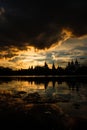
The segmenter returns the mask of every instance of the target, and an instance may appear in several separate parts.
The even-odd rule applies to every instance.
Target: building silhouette
[[[59,67],[59,65],[56,69],[54,62],[53,61],[52,68],[49,68],[49,67],[46,61],[45,61],[43,66],[40,66],[38,65],[33,68],[33,66],[32,66],[27,69],[13,70],[12,69],[7,67],[8,68],[0,67],[0,75],[87,75],[87,66],[84,66],[80,65],[80,64],[77,59],[74,61],[73,60],[68,62],[65,68]]]

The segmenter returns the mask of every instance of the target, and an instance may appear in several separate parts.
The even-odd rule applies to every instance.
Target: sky
[[[38,1],[31,0],[33,1],[25,0],[0,0],[0,66],[7,67],[9,67],[13,69],[19,69],[24,68],[26,69],[32,66],[43,65],[44,65],[45,60],[49,66],[50,68],[52,65],[54,61],[56,67],[58,66],[65,67],[69,61],[71,61],[77,59],[82,64],[87,65],[87,2],[84,0],[60,0],[55,1],[36,0]]]

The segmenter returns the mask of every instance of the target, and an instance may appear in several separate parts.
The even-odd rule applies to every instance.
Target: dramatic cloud
[[[60,66],[66,66],[67,62],[77,58],[83,64],[87,64],[87,11],[87,2],[84,0],[63,0],[55,1],[35,0],[30,1],[28,0],[0,0],[0,66],[9,67],[17,69],[23,68],[27,68],[30,66],[43,65],[45,61],[46,61],[51,68],[53,61],[55,64],[57,68],[58,64]]]
[[[59,44],[61,40],[62,41],[63,41],[70,37],[80,37],[87,34],[87,16],[86,18],[87,12],[87,4],[84,0],[80,0],[78,1],[74,0],[68,1],[70,0],[62,1],[62,0],[57,3],[54,1],[47,3],[47,1],[41,1],[17,0],[4,0],[2,1],[0,0],[0,48],[1,50],[5,50],[7,48],[15,47],[19,49],[23,50],[27,48],[27,46],[33,46],[36,48],[41,49],[48,48],[54,45],[55,44]]]

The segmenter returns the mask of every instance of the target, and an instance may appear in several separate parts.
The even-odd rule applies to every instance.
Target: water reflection
[[[57,128],[59,129],[63,129],[58,126],[61,126],[61,122],[65,124],[63,125],[66,126],[70,129],[66,129],[69,130],[74,130],[73,125],[76,129],[81,127],[81,128],[86,129],[82,126],[84,126],[84,121],[87,126],[87,81],[85,78],[80,79],[75,77],[70,78],[62,77],[61,78],[57,77],[0,77],[0,115],[1,118],[0,122],[2,122],[7,125],[11,124],[17,128],[22,128],[22,125],[24,129],[32,127],[31,123],[35,127],[34,123],[35,124],[41,124],[41,128],[39,129],[46,128],[51,129],[51,128],[56,130]]]
[[[36,104],[40,104],[44,103],[49,104],[53,103],[61,107],[65,113],[75,116],[80,114],[80,116],[85,117],[87,117],[87,80],[84,78],[80,79],[75,77],[69,77],[71,78],[65,77],[26,77],[0,77],[0,112],[2,113],[3,110],[7,108],[9,109],[13,109],[13,108],[17,110],[27,108],[28,105],[33,103]]]
[[[8,93],[12,95],[16,95],[15,97],[16,97],[18,93],[19,95],[20,93],[21,97],[25,96],[29,96],[29,94],[38,92],[37,93],[40,95],[41,98],[39,99],[42,103],[42,101],[55,101],[53,102],[62,101],[70,101],[77,100],[81,101],[82,100],[86,101],[87,99],[86,93],[87,91],[87,83],[85,79],[82,80],[78,78],[76,80],[76,77],[70,78],[71,79],[64,77],[59,78],[57,77],[0,77],[0,94],[4,94]],[[29,98],[28,99],[29,101]]]

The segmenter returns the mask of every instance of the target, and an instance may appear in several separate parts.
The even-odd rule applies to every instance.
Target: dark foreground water
[[[82,129],[82,130],[87,128],[87,77],[78,77],[74,76],[68,77],[62,76],[64,77],[40,77],[42,76],[36,77],[30,77],[26,76],[22,77],[12,76],[14,77],[0,77],[0,124],[2,128],[6,127],[10,129],[16,128],[23,129],[39,129],[56,130],[61,129],[69,130]]]

